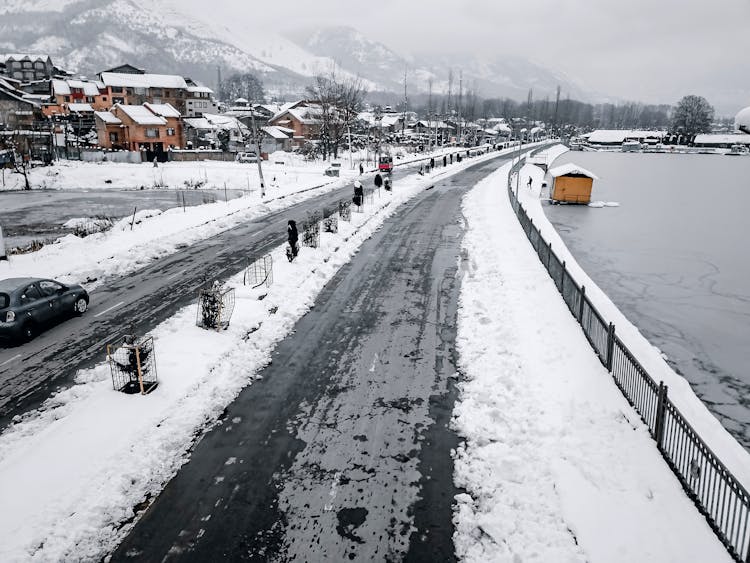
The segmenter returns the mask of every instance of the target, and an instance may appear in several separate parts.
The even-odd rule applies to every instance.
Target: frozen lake
[[[695,391],[735,437],[750,450],[750,254],[747,249],[749,236],[745,195],[750,192],[750,157],[711,155],[569,152],[557,159],[554,166],[572,161],[596,173],[601,179],[595,182],[592,200],[617,201],[621,207],[545,206],[545,212],[581,265],[643,334],[669,357],[670,364],[687,378]]]
[[[241,196],[243,192],[236,190],[201,190],[129,190],[104,189],[100,190],[36,190],[29,192],[0,192],[0,221],[8,248],[24,245],[36,239],[49,242],[71,231],[62,225],[71,218],[102,216],[112,218],[121,218],[132,214],[134,210],[155,209],[165,210],[173,207],[192,206]]]

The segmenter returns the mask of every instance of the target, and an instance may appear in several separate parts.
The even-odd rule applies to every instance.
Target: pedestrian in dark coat
[[[359,168],[359,174],[362,175],[364,171],[363,165],[360,161]]]
[[[289,220],[287,229],[288,233],[288,241],[291,248],[293,256],[297,256],[298,250],[298,232],[295,220]]]
[[[453,154],[450,154],[450,162],[452,165],[453,161]]]
[[[362,184],[358,180],[354,182],[354,194],[353,201],[354,205],[358,206],[358,207],[362,205],[363,201],[364,191]]]
[[[377,188],[378,188],[382,187],[383,183],[383,180],[381,175],[380,174],[376,174],[374,178],[374,183]]]
[[[435,165],[435,161],[434,158],[431,158],[430,161],[430,168],[431,170],[434,169]]]
[[[446,167],[447,165],[447,158],[444,154],[443,159],[443,166]]]

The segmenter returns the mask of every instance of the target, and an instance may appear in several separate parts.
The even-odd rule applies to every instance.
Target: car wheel
[[[83,297],[79,297],[76,301],[74,305],[74,310],[77,315],[83,315],[86,311],[88,306],[88,302]]]

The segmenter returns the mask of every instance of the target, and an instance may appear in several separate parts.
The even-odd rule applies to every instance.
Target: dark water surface
[[[26,244],[34,240],[49,242],[71,231],[61,226],[68,220],[74,218],[103,216],[118,219],[132,214],[134,210],[157,209],[164,210],[175,207],[196,205],[225,200],[225,191],[199,190],[125,190],[103,189],[101,190],[35,190],[31,192],[0,192],[0,226],[3,230],[6,246],[10,248]],[[227,190],[226,198],[232,199],[242,195],[241,191]]]
[[[545,212],[583,268],[651,342],[668,355],[670,364],[687,378],[698,395],[738,440],[750,450],[750,254],[748,247],[747,205],[750,192],[750,157],[707,155],[571,152],[554,161],[556,165],[573,161],[602,177],[595,182],[592,200],[619,201],[620,207],[545,206]]]

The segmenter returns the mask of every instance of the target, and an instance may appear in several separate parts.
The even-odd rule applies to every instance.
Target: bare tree
[[[695,95],[686,95],[678,103],[674,111],[672,118],[672,127],[674,131],[680,132],[689,136],[699,133],[706,133],[711,131],[711,123],[714,116],[714,109],[705,98]]]
[[[14,172],[22,175],[24,179],[24,190],[31,190],[29,178],[29,170],[31,166],[31,148],[29,139],[25,136],[21,136],[16,133],[11,137],[3,137],[0,141],[0,151],[10,151],[11,162]]]
[[[324,74],[318,74],[313,77],[313,84],[307,88],[307,93],[320,107],[320,118],[321,122],[320,137],[324,155],[332,154],[337,159],[340,145],[361,109],[367,90],[360,78],[351,76],[339,76],[332,66],[329,71]]]

